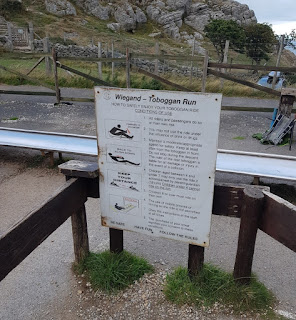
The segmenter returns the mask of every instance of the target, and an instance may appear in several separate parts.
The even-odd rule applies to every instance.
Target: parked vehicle
[[[272,85],[274,76],[276,76],[276,81],[274,89],[279,90],[286,86],[286,81],[282,73],[280,72],[271,71],[268,75],[261,77],[257,83],[258,84],[262,86],[272,88]]]

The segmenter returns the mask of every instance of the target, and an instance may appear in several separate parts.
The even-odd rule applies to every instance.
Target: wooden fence
[[[58,68],[92,81],[97,85],[110,86],[114,86],[113,84],[102,80],[99,73],[99,77],[95,77],[68,66],[63,63],[64,60],[103,63],[102,62],[115,64],[118,63],[126,66],[126,86],[130,88],[130,77],[132,72],[139,73],[152,78],[176,90],[186,91],[190,92],[190,89],[169,80],[156,74],[140,68],[133,63],[133,59],[146,59],[156,61],[163,60],[184,61],[196,63],[201,61],[201,57],[193,56],[160,55],[142,54],[138,54],[130,53],[127,48],[126,57],[120,58],[94,58],[58,57],[54,49],[51,55],[39,55],[33,54],[29,56],[32,58],[38,58],[38,60],[30,70],[25,74],[0,65],[0,69],[14,74],[23,79],[25,79],[44,87],[51,89],[53,92],[34,92],[14,91],[2,90],[0,94],[26,94],[37,95],[56,96],[57,102],[66,101],[93,102],[94,98],[81,98],[65,97],[61,96],[58,77]],[[296,67],[259,66],[252,65],[238,64],[220,63],[210,62],[207,53],[203,59],[202,92],[206,92],[206,84],[207,76],[211,75],[250,87],[278,97],[281,95],[280,91],[264,87],[252,82],[235,77],[226,73],[227,70],[240,69],[258,71],[276,71],[296,73]],[[50,57],[54,64],[53,69],[55,82],[55,86],[48,85],[46,82],[28,76],[46,58]],[[272,112],[274,108],[260,108],[252,107],[247,109],[248,111],[267,112]],[[222,107],[222,110],[229,110],[246,111],[245,108]],[[24,58],[28,59],[28,55]]]
[[[31,212],[0,237],[0,281],[4,278],[52,233],[70,217],[72,222],[72,231],[74,244],[75,262],[80,263],[89,252],[89,248],[85,204],[88,197],[100,198],[99,185],[99,173],[97,164],[81,162],[77,170],[77,160],[74,164],[70,161],[60,166],[60,170],[66,177],[66,183],[51,197],[37,209]],[[246,284],[250,281],[254,250],[256,239],[257,229],[261,230],[296,253],[296,239],[295,235],[296,225],[296,207],[277,196],[269,192],[269,188],[256,186],[244,186],[224,184],[215,184],[212,214],[216,215],[240,218],[240,228],[236,258],[234,269],[234,277],[238,282]],[[189,274],[193,275],[199,272],[203,265],[204,255],[204,248],[189,244],[188,266]],[[110,251],[119,252],[123,250],[123,230],[110,229]]]

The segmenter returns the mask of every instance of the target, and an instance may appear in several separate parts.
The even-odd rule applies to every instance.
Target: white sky
[[[265,22],[271,24],[276,34],[290,33],[292,29],[296,29],[296,0],[237,0],[240,2],[248,5],[250,9],[254,10],[256,16],[259,23]]]

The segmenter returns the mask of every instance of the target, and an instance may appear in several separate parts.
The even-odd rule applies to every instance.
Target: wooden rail
[[[97,163],[87,163],[73,160],[60,166],[60,170],[66,177],[67,182],[47,201],[38,209],[31,212],[8,231],[0,237],[0,281],[23,260],[53,232],[71,216],[75,258],[76,263],[80,261],[87,255],[89,251],[86,216],[84,204],[88,197],[99,198],[99,186],[98,179],[99,175]],[[237,281],[248,285],[250,279],[257,231],[260,227],[260,229],[296,253],[296,239],[295,235],[296,225],[296,207],[269,192],[269,187],[223,184],[215,184],[212,214],[240,218],[241,222],[236,260],[234,268],[234,276]],[[190,276],[197,273],[202,267],[204,256],[204,248],[196,246],[189,245],[189,255],[188,264]],[[119,252],[123,250],[123,231],[110,229],[110,251]]]
[[[277,96],[281,97],[281,92],[279,91],[274,90],[270,88],[264,87],[246,80],[239,79],[235,77],[231,76],[221,72],[210,69],[208,69],[208,74],[210,74],[221,78],[235,82],[264,92]]]
[[[80,179],[71,179],[64,184],[56,193],[36,210],[31,212],[4,234],[0,238],[0,258],[1,262],[0,269],[0,281],[35,249],[53,232],[61,225],[75,212],[85,204],[87,197],[86,190],[86,185],[84,181]]]
[[[141,59],[187,61],[191,62],[200,61],[200,57],[188,56],[164,55],[138,54],[132,53],[128,53],[128,58],[104,58],[100,57],[96,58],[66,57],[59,57],[59,60],[67,60],[91,62],[95,62],[99,63],[104,62],[110,62],[114,64],[116,62],[126,65],[126,72],[129,85],[131,65],[133,71],[145,75],[154,79],[177,90],[192,92],[192,90],[168,80],[163,77],[140,68],[135,65],[132,66],[132,59]],[[238,64],[221,63],[209,62],[207,55],[204,58],[204,68],[202,83],[202,92],[206,92],[206,76],[208,74],[241,84],[275,96],[281,96],[280,92],[257,84],[250,81],[244,80],[225,73],[211,69],[216,68],[224,70],[231,69],[239,69],[260,71],[271,71],[296,72],[296,67],[287,67],[265,66]],[[57,77],[57,73],[55,73],[55,87],[49,85],[45,82],[28,76],[0,65],[0,69],[1,69],[14,74],[22,78],[33,82],[39,85],[47,87],[56,92],[57,102],[64,101],[69,101],[92,102],[92,99],[82,98],[72,98],[60,97]],[[115,85],[65,65],[55,59],[58,59],[53,56],[54,66],[83,77],[97,84],[105,86],[111,86],[115,87]],[[47,54],[40,56],[31,54],[32,57],[41,57],[28,73],[29,74],[31,72],[43,61],[44,57],[48,58]],[[249,108],[249,111],[263,111],[256,108],[254,110]],[[228,107],[223,110],[233,110],[233,107]],[[265,111],[272,111],[272,108],[264,110]],[[245,111],[238,108],[234,110]],[[36,93],[36,95],[40,95],[40,93]],[[27,56],[23,58],[29,58]],[[46,95],[51,95],[47,93]]]

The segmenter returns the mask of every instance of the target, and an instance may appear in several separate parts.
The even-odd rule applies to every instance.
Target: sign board
[[[128,230],[182,241],[202,246],[208,246],[210,229],[218,137],[222,96],[218,94],[210,94],[111,88],[95,87],[97,128],[99,155],[101,209],[102,225],[114,228]]]

